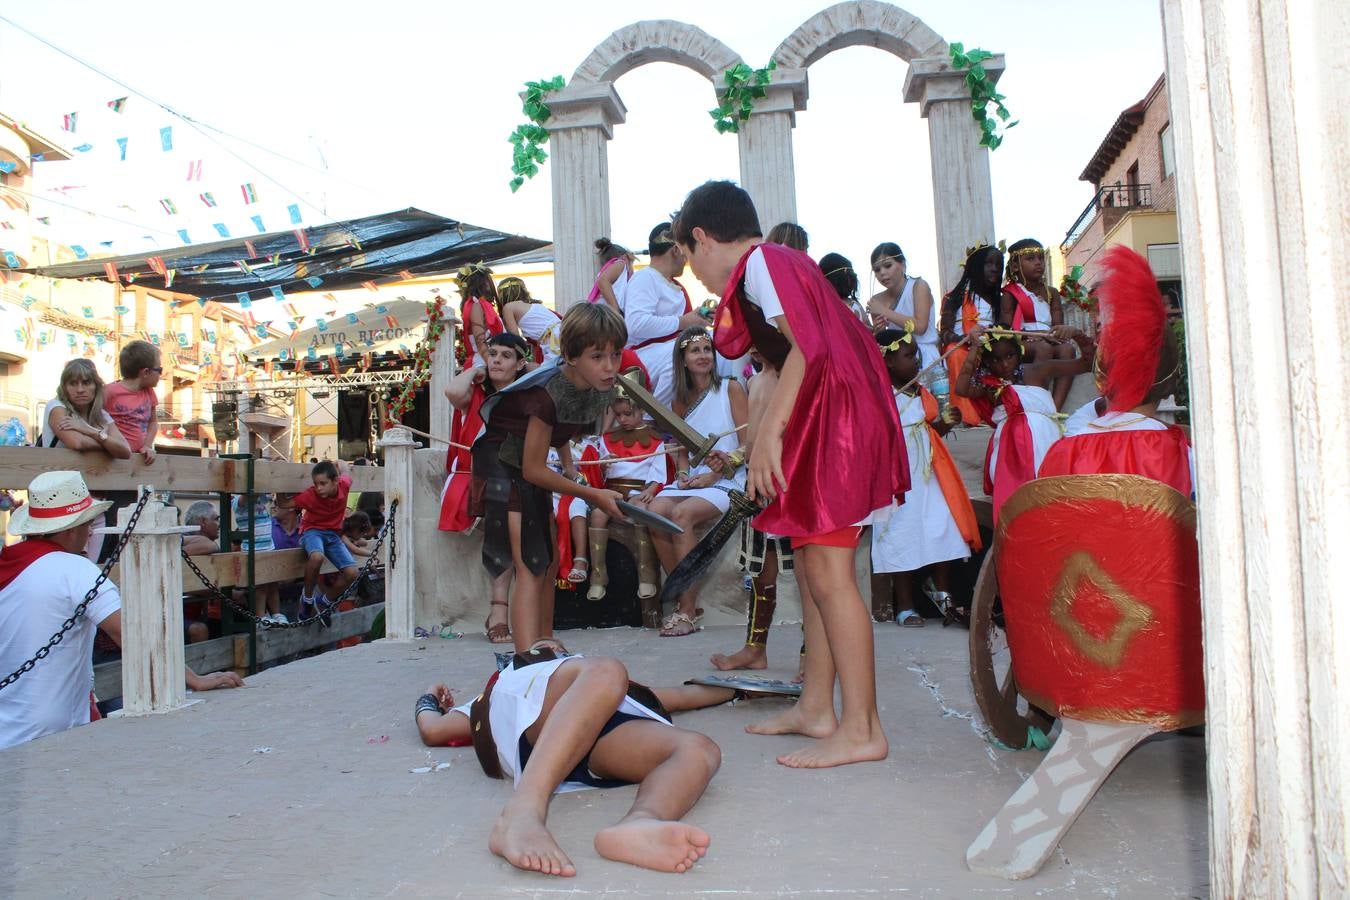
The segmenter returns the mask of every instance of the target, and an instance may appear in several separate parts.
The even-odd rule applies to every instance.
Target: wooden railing
[[[182,676],[184,662],[200,673],[247,664],[247,634],[182,646],[182,595],[203,586],[182,564],[178,510],[151,499],[137,524],[112,575],[123,602],[123,661],[99,666],[96,678],[104,696],[116,696],[112,686],[120,680],[125,709],[130,713],[159,712],[182,705],[185,687]],[[0,489],[22,490],[40,473],[58,470],[80,471],[91,491],[136,491],[143,485],[159,491],[243,494],[250,486],[255,493],[297,493],[311,484],[311,465],[268,461],[160,456],[147,466],[139,457],[117,461],[99,452],[0,446]],[[330,628],[280,629],[259,634],[254,662],[269,661],[366,632],[381,608],[386,609],[386,633],[393,639],[412,637],[412,560],[406,558],[386,570],[386,603],[335,613]],[[352,490],[384,492],[387,513],[412,547],[411,471],[415,444],[403,429],[393,429],[385,436],[386,467],[353,467]],[[253,585],[290,581],[303,576],[305,555],[301,549],[253,553]],[[224,553],[192,558],[219,588],[248,584],[248,553]],[[118,527],[125,530],[129,507],[120,513]]]

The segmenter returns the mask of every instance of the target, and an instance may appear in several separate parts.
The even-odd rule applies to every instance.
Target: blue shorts
[[[343,542],[340,534],[331,530],[313,529],[303,532],[300,536],[300,543],[303,550],[309,555],[319,551],[339,570],[350,567],[355,567],[355,561]]]

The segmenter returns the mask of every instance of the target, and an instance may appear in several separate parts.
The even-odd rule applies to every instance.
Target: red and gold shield
[[[1017,688],[1030,702],[1052,713],[1088,721],[1149,723],[1167,731],[1203,722],[1204,694],[1198,555],[1194,503],[1163,483],[1133,475],[1079,475],[1037,479],[1021,487],[1001,509],[998,533],[997,572]]]

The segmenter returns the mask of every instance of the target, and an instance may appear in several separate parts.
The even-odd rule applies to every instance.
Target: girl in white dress
[[[996,427],[985,462],[985,491],[992,497],[995,523],[1003,503],[1021,485],[1034,478],[1047,451],[1062,435],[1060,417],[1047,385],[1055,378],[1090,371],[1095,348],[1083,332],[1074,331],[1071,338],[1081,347],[1081,359],[1026,363],[1022,338],[997,327],[986,332],[975,332],[976,340],[956,380],[955,393],[971,400],[987,423]]]
[[[1003,268],[1003,255],[997,247],[984,244],[968,253],[960,282],[943,298],[939,320],[939,350],[946,352],[949,383],[954,384],[970,352],[968,346],[952,347],[974,330],[992,327],[995,323],[995,308],[1000,301],[1001,292],[1000,285]],[[985,420],[970,400],[953,390],[950,400],[967,426],[977,426]]]
[[[594,241],[600,265],[599,271],[587,298],[589,302],[605,302],[617,315],[623,315],[627,285],[633,274],[634,255],[627,249],[610,241],[606,236]]]
[[[893,242],[885,242],[878,245],[871,253],[871,266],[873,274],[884,289],[871,297],[868,306],[873,330],[887,328],[912,329],[913,338],[918,345],[922,366],[927,366],[938,359],[938,317],[931,288],[923,279],[908,275],[906,261],[901,248]]]
[[[940,609],[946,608],[950,587],[950,561],[967,559],[972,548],[981,546],[974,513],[960,476],[941,438],[953,426],[942,419],[936,399],[927,390],[916,384],[905,388],[920,371],[920,347],[911,332],[887,328],[877,333],[895,396],[909,464],[910,489],[889,518],[872,526],[871,545],[873,618],[878,621],[893,621],[904,627],[921,627],[925,620],[914,610],[914,584],[930,574],[937,594],[934,599]]]
[[[687,328],[677,339],[673,363],[675,390],[674,411],[699,432],[706,435],[723,434],[706,459],[691,470],[686,452],[678,453],[676,482],[662,490],[651,504],[651,510],[675,521],[685,529],[681,536],[652,531],[658,557],[667,575],[693,548],[699,539],[695,529],[720,517],[731,505],[726,489],[743,489],[745,481],[743,454],[736,454],[742,438],[737,428],[747,423],[748,401],[745,389],[736,381],[717,376],[711,337],[704,327]],[[697,590],[691,590],[679,598],[677,608],[666,620],[661,631],[663,636],[683,636],[697,630]]]
[[[522,278],[511,276],[503,279],[497,286],[502,318],[508,331],[525,339],[533,351],[535,364],[545,364],[560,356],[559,340],[561,317],[538,300],[531,296]]]

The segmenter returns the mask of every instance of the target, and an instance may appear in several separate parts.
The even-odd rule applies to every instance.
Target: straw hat
[[[28,503],[13,512],[8,527],[9,533],[14,536],[30,536],[52,534],[101,518],[106,510],[113,505],[112,501],[93,499],[82,476],[75,471],[52,471],[37,476],[28,487]]]

